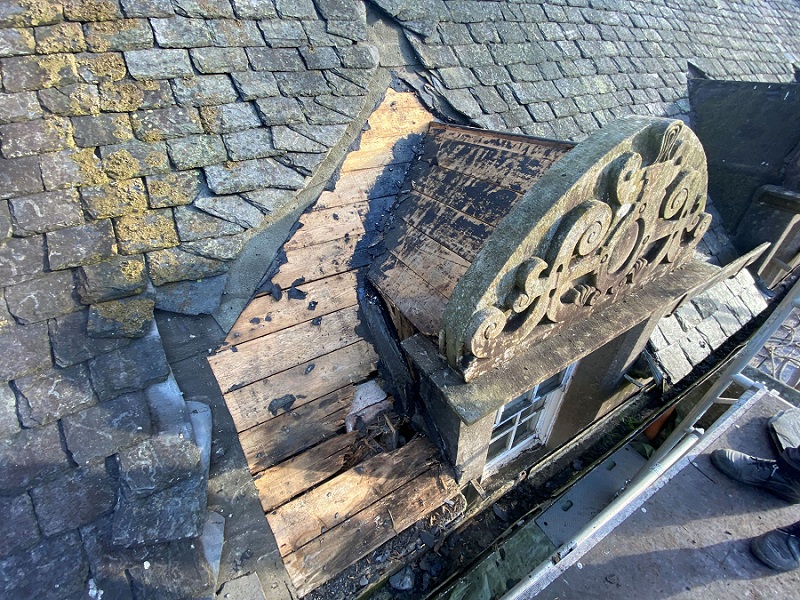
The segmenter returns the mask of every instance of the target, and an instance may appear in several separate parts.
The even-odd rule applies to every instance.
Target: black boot
[[[800,527],[800,523],[789,527],[773,530],[753,539],[750,546],[752,554],[768,567],[778,571],[790,571],[800,567]]]
[[[731,478],[751,486],[759,487],[791,503],[800,503],[800,483],[785,477],[776,461],[758,458],[731,449],[718,449],[711,453],[711,460],[715,467]]]

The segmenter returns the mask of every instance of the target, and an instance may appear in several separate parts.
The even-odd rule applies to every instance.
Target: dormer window
[[[551,433],[562,401],[578,362],[552,376],[497,410],[484,471],[484,478],[494,473],[502,466],[512,460],[525,450],[545,445]]]

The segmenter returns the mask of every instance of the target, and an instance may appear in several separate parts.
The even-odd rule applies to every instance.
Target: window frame
[[[533,447],[545,445],[551,434],[566,391],[571,381],[578,364],[577,360],[561,372],[560,381],[557,387],[541,396],[536,396],[540,386],[548,380],[541,382],[525,393],[513,399],[499,408],[496,413],[492,433],[487,450],[487,460],[484,467],[483,479],[493,475],[503,466],[518,456],[524,451]],[[539,414],[532,434],[515,445],[514,441],[518,439],[517,432]],[[488,459],[488,449],[495,442],[505,437],[509,437],[506,448],[493,458]],[[526,403],[512,415],[503,415],[504,410],[511,404],[521,399],[536,400],[532,403]],[[539,400],[543,400],[543,405],[523,418],[522,414]],[[505,429],[502,433],[498,433],[498,429],[512,419],[514,420],[511,429]]]

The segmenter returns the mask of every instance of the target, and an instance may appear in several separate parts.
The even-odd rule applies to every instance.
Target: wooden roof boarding
[[[398,190],[413,154],[411,150],[432,118],[412,95],[389,91],[385,100],[372,116],[359,148],[347,157],[335,190],[324,192],[315,205],[300,218],[300,226],[283,247],[284,260],[266,288],[249,303],[230,332],[222,348],[209,360],[235,423],[261,501],[291,579],[300,595],[305,595],[411,525],[458,492],[454,480],[439,461],[435,446],[420,436],[398,449],[383,448],[367,432],[346,431],[354,400],[365,382],[376,380],[377,355],[359,313],[357,296],[360,267],[366,265],[379,218]]]

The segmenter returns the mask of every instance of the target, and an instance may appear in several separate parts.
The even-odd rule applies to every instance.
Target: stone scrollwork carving
[[[695,135],[679,121],[636,117],[615,122],[580,144],[542,176],[497,227],[455,289],[446,309],[441,349],[452,366],[461,371],[466,381],[505,363],[531,345],[684,264],[710,225],[711,216],[705,212],[707,181],[705,153]]]

